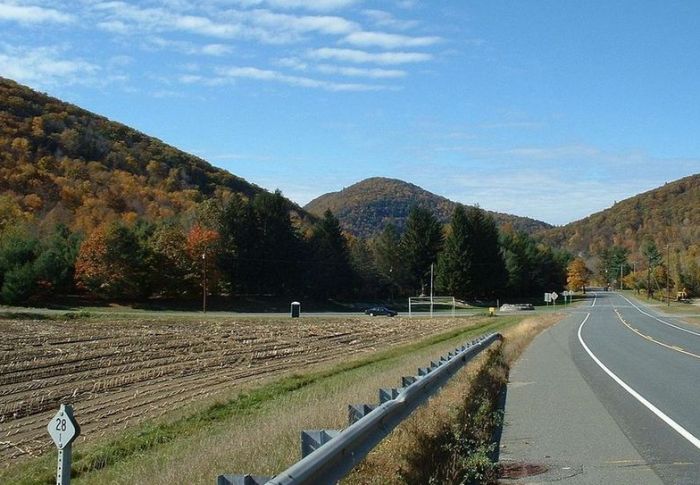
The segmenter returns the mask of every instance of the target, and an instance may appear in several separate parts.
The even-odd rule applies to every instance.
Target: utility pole
[[[431,270],[430,287],[430,310],[431,318],[433,315],[433,299],[434,291],[433,289],[434,265],[435,264],[431,263],[431,267],[430,272]]]
[[[206,313],[206,299],[207,287],[206,268],[207,264],[206,257],[206,248],[202,255],[203,265],[203,313]]]
[[[667,300],[667,306],[671,307],[670,306],[670,247],[668,243],[667,243],[666,247],[667,251]]]
[[[623,279],[622,268],[624,267],[624,263],[620,265],[620,290],[622,290],[624,289],[622,285],[622,277]]]

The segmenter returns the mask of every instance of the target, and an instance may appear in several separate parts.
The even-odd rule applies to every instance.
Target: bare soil
[[[324,362],[347,360],[351,356],[410,342],[470,324],[463,318],[429,319],[349,317],[285,319],[262,318],[194,320],[135,319],[130,321],[78,320],[60,321],[0,320],[0,463],[7,466],[28,457],[38,456],[54,446],[45,428],[61,403],[73,403],[75,417],[82,429],[80,440],[95,441],[111,434],[234,389],[249,381],[283,374]]]

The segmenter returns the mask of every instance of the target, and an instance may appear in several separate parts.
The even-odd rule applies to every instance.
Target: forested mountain
[[[457,204],[446,198],[432,193],[412,184],[394,179],[377,177],[365,180],[337,192],[325,194],[308,203],[304,208],[312,214],[320,215],[329,208],[339,220],[346,231],[358,237],[373,237],[378,235],[387,223],[392,223],[402,233],[412,206],[416,205],[427,208],[434,213],[442,223],[447,223]],[[486,212],[496,220],[498,227],[509,225],[514,231],[523,230],[530,234],[552,226],[543,222],[528,218],[493,212]]]
[[[356,237],[343,233],[339,219],[325,206],[316,218],[276,192],[269,192],[135,130],[0,77],[0,304],[54,301],[55,297],[78,295],[108,300],[142,301],[153,298],[198,299],[204,304],[206,295],[338,299],[388,298],[424,293],[429,269],[438,262],[437,289],[446,288],[462,298],[526,297],[562,287],[566,256],[551,250],[517,229],[543,227],[544,223],[496,214],[496,219],[509,230],[499,239],[495,218],[476,208],[469,208],[462,217],[453,215],[456,204],[403,182],[378,179],[361,184],[354,197],[361,200],[373,192],[378,203],[361,218],[365,235],[383,233],[374,239]],[[452,214],[465,230],[447,231],[443,225]],[[348,214],[342,205],[329,207],[343,216]],[[386,220],[406,229],[399,234]]]
[[[582,255],[594,255],[613,245],[622,246],[632,254],[638,254],[645,240],[653,240],[659,248],[663,248],[669,243],[673,249],[686,249],[695,246],[700,247],[700,175],[694,175],[666,184],[661,187],[616,203],[610,208],[564,226],[554,228],[541,232],[543,239],[554,245]]]
[[[57,223],[63,223],[72,230],[87,232],[106,221],[142,218],[149,221],[164,220],[182,216],[210,196],[225,200],[234,192],[248,200],[264,190],[228,172],[122,124],[114,122],[75,106],[32,90],[7,79],[0,78],[0,204],[0,230],[8,217],[18,217],[37,220],[42,228],[52,228]]]
[[[598,274],[598,280],[618,281],[617,275],[622,274],[626,285],[642,289],[651,284],[651,290],[664,289],[668,274],[672,292],[686,289],[691,296],[700,296],[700,175],[693,175],[616,203],[610,208],[570,224],[541,232],[538,237],[548,244],[567,250],[588,262],[589,268]],[[655,273],[648,273],[650,267]]]

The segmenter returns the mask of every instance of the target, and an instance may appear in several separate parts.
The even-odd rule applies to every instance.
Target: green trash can
[[[292,302],[291,305],[291,318],[299,318],[300,316],[300,308],[301,304],[298,302]]]

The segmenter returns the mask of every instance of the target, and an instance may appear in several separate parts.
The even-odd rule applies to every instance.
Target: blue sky
[[[700,28],[700,2],[696,1],[464,0],[146,0],[138,2],[87,0],[0,0],[0,74],[145,132],[268,189],[277,189],[301,204],[374,175],[403,179],[456,201],[560,224],[577,220],[625,198],[700,171]]]

